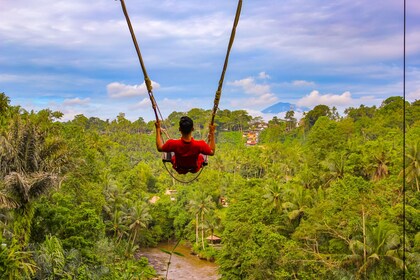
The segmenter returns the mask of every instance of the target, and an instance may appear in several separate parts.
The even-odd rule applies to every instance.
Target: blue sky
[[[220,108],[229,110],[246,109],[254,116],[273,117],[259,112],[278,101],[310,107],[320,104],[342,108],[378,105],[389,96],[403,95],[403,0],[340,0],[336,1],[314,0],[244,0],[242,12],[225,79]],[[13,105],[19,105],[28,110],[38,110],[46,108],[63,112],[65,121],[78,114],[112,120],[122,111],[130,121],[142,117],[147,121],[153,119],[153,113],[143,81],[143,76],[119,1],[107,0],[13,0],[0,0],[0,92],[5,92]],[[237,0],[125,0],[148,73],[154,84],[154,95],[164,116],[174,111],[187,111],[192,108],[211,109],[216,88],[220,77],[236,7]],[[420,0],[407,0],[406,95],[409,102],[420,98]]]

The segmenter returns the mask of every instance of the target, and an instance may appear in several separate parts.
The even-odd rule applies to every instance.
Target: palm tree
[[[41,195],[45,193],[54,186],[57,179],[53,174],[39,172],[25,175],[15,172],[13,172],[5,177],[6,202],[2,207],[15,207],[14,215],[15,214],[13,226],[14,236],[25,244],[29,241],[32,218],[34,213],[32,205],[32,201]]]
[[[381,273],[381,272],[375,270],[382,264],[387,266],[392,265],[399,269],[404,270],[406,268],[400,255],[397,251],[400,245],[400,238],[392,225],[384,221],[380,221],[377,226],[368,226],[366,229],[366,237],[364,243],[357,240],[352,240],[349,245],[353,255],[348,259],[352,262],[358,265],[357,277],[360,278],[365,277],[362,275]]]
[[[302,186],[303,185],[298,185],[288,189],[287,196],[284,203],[282,205],[283,210],[287,215],[290,221],[292,222],[296,221],[299,222],[304,213],[306,208],[312,206],[313,197],[311,191]]]
[[[420,189],[420,150],[419,145],[420,147],[420,141],[416,141],[418,142],[413,143],[407,147],[406,156],[405,154],[406,162],[405,172],[406,178],[405,177],[407,184],[412,184],[416,186],[416,189],[419,193]]]
[[[189,210],[195,215],[195,231],[196,243],[198,246],[199,238],[199,227],[200,219],[199,221],[200,213],[200,205],[199,200],[190,200],[188,206]]]
[[[48,118],[41,123],[36,119],[39,115],[32,114],[22,115],[16,115],[10,123],[7,130],[0,135],[0,181],[2,181],[0,192],[0,208],[15,209],[14,234],[26,244],[29,238],[30,232],[30,226],[33,214],[32,201],[48,191],[52,188],[58,185],[60,176],[65,166],[69,163],[68,154],[66,147],[61,139],[53,135],[54,131],[48,127],[52,125],[52,121]],[[49,114],[54,114],[51,112],[43,112],[42,115]]]
[[[267,204],[270,205],[271,203],[272,207],[271,210],[275,209],[275,210],[279,212],[281,208],[281,200],[283,191],[282,186],[280,183],[274,182],[273,183],[267,186],[266,187],[266,192],[263,196],[266,200]]]
[[[298,173],[297,177],[297,180],[307,189],[311,188],[314,185],[316,176],[315,172],[311,169],[307,163],[306,163],[301,167],[301,171]]]
[[[326,183],[328,184],[333,180],[342,179],[344,176],[345,165],[347,157],[347,155],[344,151],[344,153],[337,154],[333,154],[330,158],[326,160],[321,163],[323,165],[328,169],[329,173],[327,174],[328,178]]]
[[[9,97],[7,97],[3,92],[1,93],[0,94],[0,128],[7,123],[7,119],[8,115],[10,101]]]
[[[200,224],[201,226],[201,239],[203,250],[204,248],[204,235],[205,219],[204,219],[206,212],[207,214],[210,210],[215,208],[215,204],[210,195],[206,196],[204,192],[201,192],[198,197],[197,200],[190,200],[189,205],[190,211],[191,211],[195,214],[196,220],[196,244],[198,244],[198,228]]]
[[[388,167],[389,161],[387,156],[383,150],[379,155],[374,155],[375,160],[374,167],[374,172],[372,176],[372,178],[374,181],[378,181],[386,177],[387,176],[389,172]]]
[[[118,245],[120,241],[121,241],[123,237],[128,235],[128,230],[129,228],[125,224],[125,220],[126,220],[128,216],[126,211],[117,209],[114,211],[115,212],[110,214],[110,216],[111,220],[106,221],[105,224],[110,227],[112,232],[113,232],[113,236],[116,240],[116,244]]]
[[[133,249],[134,245],[134,244],[137,240],[139,232],[143,229],[147,228],[148,225],[152,218],[150,214],[149,213],[149,209],[148,204],[142,201],[138,201],[134,206],[130,208],[127,218],[129,226],[130,235],[129,240],[131,240],[131,246]]]
[[[107,216],[107,219],[105,223],[110,229],[113,233],[114,238],[116,238],[117,245],[125,235],[128,235],[128,227],[125,223],[129,215],[130,210],[126,206],[129,201],[127,197],[130,193],[125,188],[121,189],[113,185],[108,185],[104,193],[106,202],[107,203],[103,206],[103,210]]]
[[[211,211],[209,218],[206,220],[205,224],[206,228],[210,230],[210,236],[213,237],[214,235],[214,231],[218,229],[219,229],[221,222],[221,218],[214,213],[214,211]],[[213,239],[212,242],[213,244]]]

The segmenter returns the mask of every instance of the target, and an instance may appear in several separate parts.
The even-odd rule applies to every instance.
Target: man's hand
[[[214,125],[209,125],[209,133],[210,133],[214,134],[216,126]]]
[[[155,122],[155,124],[156,130],[160,130],[161,128],[161,124],[159,120]]]
[[[212,154],[209,155],[214,155],[216,147],[215,142],[215,136],[214,138],[215,130],[216,126],[214,125],[209,125],[209,129],[208,142],[209,145],[212,150]]]

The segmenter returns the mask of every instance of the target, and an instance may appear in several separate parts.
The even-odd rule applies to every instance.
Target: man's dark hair
[[[179,127],[180,131],[184,134],[187,134],[191,132],[193,128],[193,120],[187,116],[182,116],[179,123]]]

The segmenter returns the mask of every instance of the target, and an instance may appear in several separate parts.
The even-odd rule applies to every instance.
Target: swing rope
[[[172,178],[178,182],[185,184],[188,184],[196,180],[201,174],[204,168],[204,165],[201,169],[200,167],[200,170],[192,179],[188,180],[182,180],[178,178],[174,175],[174,172],[169,169],[165,163],[164,166],[167,172]]]
[[[221,96],[224,78],[227,69],[231,48],[232,48],[236,33],[236,29],[238,24],[241,12],[242,4],[242,0],[239,0],[238,3],[235,17],[232,29],[225,59],[223,68],[216,92],[215,96],[213,109],[210,124],[214,126],[214,121],[218,108],[219,103]]]
[[[163,120],[163,118],[160,110],[157,104],[153,94],[153,90],[152,83],[147,73],[147,72],[141,53],[131,22],[128,14],[124,0],[120,0],[121,6],[126,19],[127,24],[134,44],[144,77],[144,81],[146,86],[149,98],[150,99],[155,116],[156,121],[160,121],[160,119]],[[168,134],[167,129],[163,130],[168,139],[170,138]]]
[[[121,6],[127,22],[129,29],[137,54],[142,70],[144,78],[145,83],[155,116],[156,121],[159,122],[163,119],[161,112],[157,104],[153,94],[152,85],[151,81],[147,73],[136,37],[128,14],[124,0],[120,0]],[[236,30],[239,20],[241,12],[242,4],[242,0],[238,0],[238,3],[235,18],[233,24],[224,64],[221,75],[215,95],[215,96],[210,125],[214,125],[214,120],[218,109],[219,103],[221,96],[224,78],[227,68],[231,49],[235,38]],[[200,175],[202,171],[204,166],[200,170],[196,176],[190,181],[183,181],[175,177],[173,173],[167,168],[166,164],[164,164],[165,168],[168,172],[172,178],[179,182],[184,183],[189,183],[197,179]],[[162,129],[169,140],[170,138],[167,132],[167,129]]]

